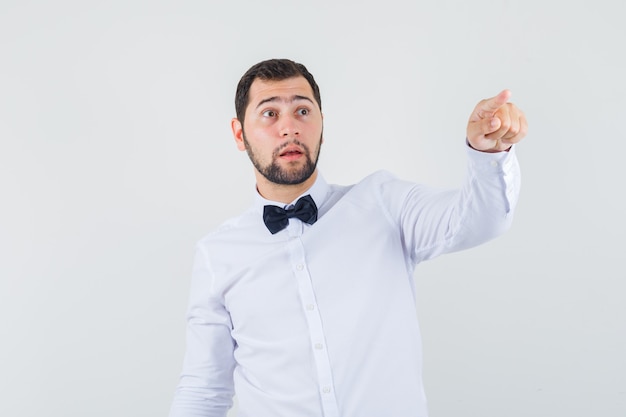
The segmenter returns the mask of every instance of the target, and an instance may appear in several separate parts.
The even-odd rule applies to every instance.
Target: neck
[[[317,177],[317,170],[315,170],[313,174],[306,180],[303,183],[286,185],[273,183],[269,181],[259,173],[256,171],[257,183],[257,189],[261,196],[269,200],[288,204],[301,195],[313,185]]]

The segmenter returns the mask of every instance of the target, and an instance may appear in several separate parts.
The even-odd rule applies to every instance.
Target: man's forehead
[[[250,88],[249,97],[249,105],[256,106],[260,102],[272,97],[276,97],[286,99],[296,96],[301,96],[313,100],[313,92],[311,87],[307,80],[302,75],[281,80],[263,80],[259,78],[254,80]]]

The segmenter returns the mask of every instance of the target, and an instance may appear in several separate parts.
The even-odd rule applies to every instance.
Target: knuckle
[[[520,128],[519,134],[523,136],[527,136],[526,135],[528,131],[528,126],[524,124]]]

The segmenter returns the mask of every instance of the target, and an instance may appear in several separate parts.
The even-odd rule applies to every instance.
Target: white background
[[[425,345],[425,381],[432,417],[476,416],[619,417],[626,416],[626,325],[624,155],[626,150],[625,7],[622,0],[570,1],[314,1],[27,1],[1,0],[0,17],[0,416],[130,417],[167,415],[182,363],[186,304],[193,246],[200,237],[250,204],[254,182],[247,156],[236,150],[229,129],[236,81],[253,63],[266,58],[287,57],[306,64],[321,86],[326,134],[320,166],[328,182],[350,184],[377,169],[387,169],[404,178],[446,187],[459,186],[465,171],[464,138],[467,117],[477,102],[508,87],[528,118],[531,131],[517,149],[523,172],[522,194],[513,227],[507,235],[480,247],[427,262],[416,270],[420,317]]]

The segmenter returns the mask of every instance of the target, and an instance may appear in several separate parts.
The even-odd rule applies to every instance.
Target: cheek
[[[263,138],[255,137],[255,140],[251,141],[249,137],[247,137],[248,141],[248,145],[250,150],[254,154],[256,158],[262,161],[268,161],[272,160],[275,148],[272,147],[270,142],[264,140]]]

